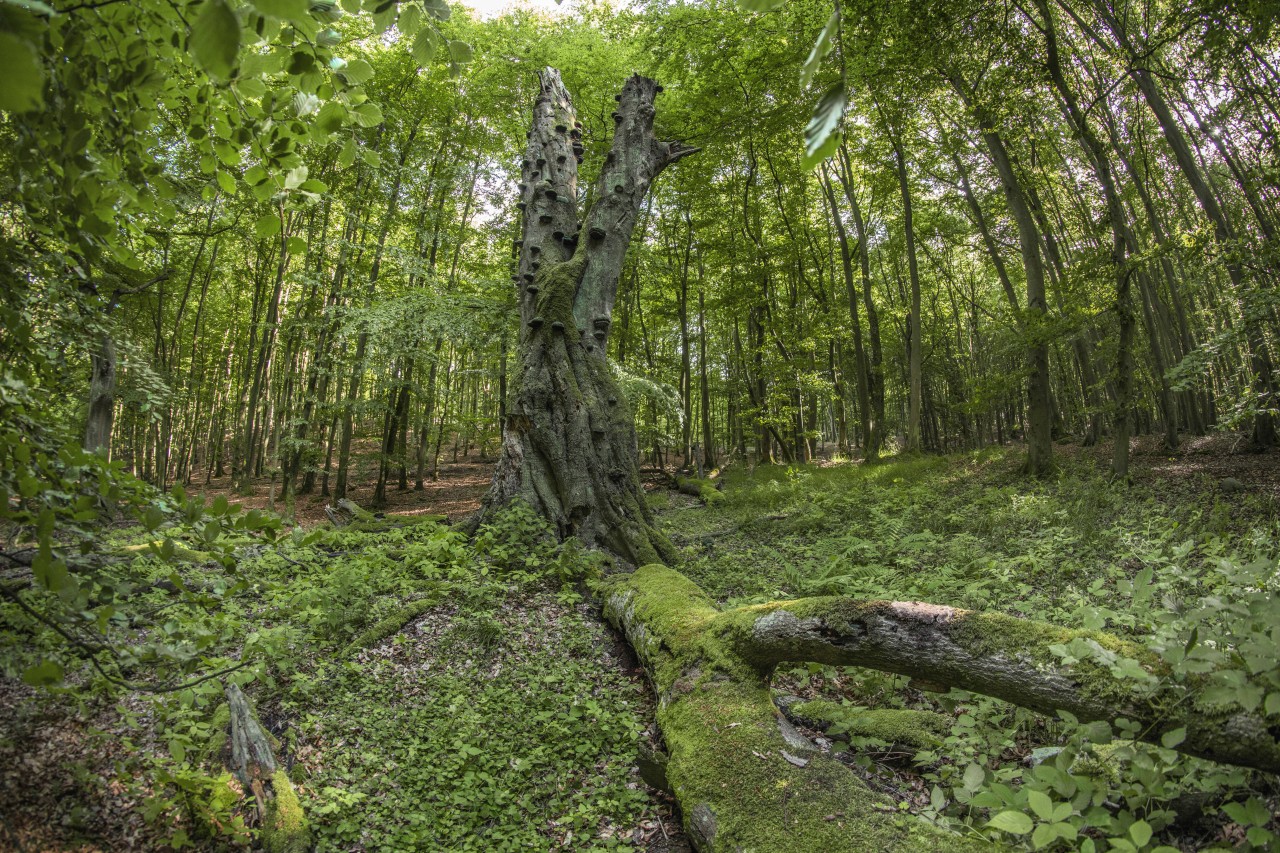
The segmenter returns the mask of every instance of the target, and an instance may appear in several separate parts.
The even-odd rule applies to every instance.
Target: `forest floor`
[[[688,850],[669,799],[637,781],[635,740],[657,741],[647,684],[635,661],[573,587],[573,556],[538,550],[519,540],[520,520],[510,529],[469,545],[431,523],[389,534],[326,533],[313,545],[253,556],[237,567],[260,591],[244,612],[245,627],[276,625],[280,654],[289,661],[255,687],[264,721],[278,735],[324,850],[505,849],[506,844],[571,850],[621,847],[663,853]],[[713,507],[649,481],[650,501],[685,560],[681,569],[723,603],[738,604],[816,593],[921,600],[1004,611],[1065,624],[1135,625],[1125,603],[1144,567],[1172,577],[1275,555],[1280,535],[1280,454],[1242,454],[1232,436],[1188,440],[1178,455],[1162,454],[1154,437],[1135,441],[1133,487],[1121,487],[1105,475],[1109,447],[1059,446],[1062,474],[1036,483],[1018,475],[1019,448],[855,465],[727,469],[723,501]],[[209,785],[209,715],[218,695],[154,702],[135,695],[73,704],[5,676],[0,687],[0,850],[154,850],[163,843],[238,850],[245,837]],[[934,710],[951,722],[944,751],[855,737],[843,760],[901,809],[943,820],[936,805],[967,761],[1008,776],[1063,735],[1052,721],[970,693],[931,694],[902,679],[859,670],[811,665],[777,673],[777,692],[871,708]],[[476,507],[487,486],[492,463],[474,458],[441,466],[441,478],[420,491],[388,490],[394,516],[446,515],[454,522]],[[1158,841],[1184,851],[1233,842],[1245,829],[1221,815],[1195,815],[1158,824]],[[267,503],[268,483],[241,497],[217,481],[205,493],[260,507]],[[298,521],[324,531],[322,498],[299,501]],[[363,505],[372,494],[372,467],[366,463],[352,498]],[[1274,787],[1238,775],[1223,783],[1276,794]],[[1171,779],[1203,773],[1200,764],[1164,768]],[[835,735],[810,731],[817,742],[840,751]],[[1117,769],[1118,789],[1134,768]]]
[[[1280,496],[1280,454],[1248,453],[1246,436],[1236,433],[1219,433],[1203,436],[1184,436],[1177,453],[1164,451],[1159,435],[1136,436],[1131,443],[1133,478],[1140,484],[1162,479],[1184,480],[1203,476],[1219,481],[1232,477],[1248,489]],[[412,472],[408,480],[409,488],[402,491],[394,480],[388,487],[386,513],[401,515],[439,514],[454,523],[478,509],[490,482],[496,460],[475,452],[454,462],[447,453],[439,466],[437,478],[425,477],[422,490],[415,487]],[[229,474],[188,488],[191,492],[211,499],[222,496],[249,509],[270,509],[273,484],[264,477],[251,483],[247,494],[234,490]],[[376,457],[370,445],[355,457],[353,481],[347,496],[361,506],[371,506],[376,483]],[[1065,460],[1089,460],[1104,468],[1109,465],[1113,442],[1107,439],[1090,448],[1074,443],[1059,444],[1054,451]],[[317,491],[298,497],[294,513],[296,521],[304,527],[328,521],[323,508],[333,500]],[[660,488],[665,478],[653,475],[645,479],[649,490]]]

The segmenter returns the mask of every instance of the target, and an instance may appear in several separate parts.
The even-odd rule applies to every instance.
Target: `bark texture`
[[[1083,637],[1108,654],[1133,660],[1154,676],[1163,675],[1163,662],[1146,648],[1107,634],[917,602],[860,601],[837,597],[813,598],[720,610],[698,586],[673,569],[653,564],[610,580],[605,590],[605,615],[624,633],[651,676],[659,699],[657,718],[670,752],[666,775],[683,810],[687,831],[701,850],[820,851],[965,848],[966,841],[922,825],[906,825],[879,810],[880,800],[834,761],[819,754],[775,712],[768,682],[775,667],[782,662],[810,662],[867,667],[993,696],[1049,714],[1063,709],[1086,721],[1126,717],[1140,724],[1143,738],[1157,743],[1165,732],[1186,727],[1180,752],[1271,772],[1280,772],[1280,731],[1257,714],[1221,710],[1201,703],[1183,687],[1162,681],[1151,693],[1139,689],[1137,679],[1116,677],[1108,666],[1093,660],[1065,666],[1051,648]]]
[[[110,334],[104,331],[100,336],[98,348],[91,355],[92,370],[84,446],[87,451],[101,452],[109,456],[113,428],[117,361],[114,342]]]
[[[275,761],[271,739],[262,727],[249,700],[236,684],[232,683],[225,687],[230,729],[230,769],[246,789],[252,792],[257,802],[262,829],[263,849],[269,853],[304,853],[312,848],[312,836],[308,822],[288,775]]]
[[[519,293],[522,325],[515,373],[507,402],[502,455],[477,523],[493,510],[513,500],[522,499],[551,522],[560,538],[574,536],[633,565],[672,560],[673,550],[654,525],[639,484],[633,416],[606,362],[608,335],[620,272],[641,204],[652,182],[668,165],[696,150],[657,139],[653,130],[654,100],[661,88],[654,81],[637,75],[628,79],[617,99],[614,138],[593,194],[596,200],[580,226],[576,169],[585,150],[571,100],[556,69],[544,69],[522,170],[520,210],[524,213],[514,281]]]

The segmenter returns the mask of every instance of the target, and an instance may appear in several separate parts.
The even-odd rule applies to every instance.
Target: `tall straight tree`
[[[635,427],[630,409],[605,360],[617,285],[640,207],[653,180],[669,165],[698,149],[657,139],[653,127],[658,83],[638,75],[629,78],[616,98],[615,135],[592,195],[595,201],[582,222],[578,211],[577,164],[584,151],[572,102],[557,70],[548,67],[540,73],[540,88],[523,164],[520,207],[523,219],[515,284],[518,290],[522,324],[515,377],[503,429],[502,454],[480,517],[517,498],[525,501],[553,524],[559,537],[575,536],[635,564],[672,560],[674,551],[656,527],[643,497],[638,475]]]

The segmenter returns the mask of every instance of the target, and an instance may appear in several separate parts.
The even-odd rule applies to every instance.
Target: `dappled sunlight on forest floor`
[[[424,478],[423,489],[417,490],[411,475],[406,490],[400,490],[395,480],[388,484],[385,512],[400,515],[444,515],[453,523],[477,510],[492,477],[494,461],[473,455],[457,462],[441,461],[438,479]],[[212,499],[220,495],[248,509],[267,509],[273,485],[269,479],[261,478],[252,483],[251,494],[246,495],[235,492],[230,476],[213,479],[209,486],[191,488],[192,493]],[[353,466],[354,476],[346,497],[363,507],[371,509],[378,471],[370,463]],[[324,509],[334,498],[320,496],[318,486],[315,493],[298,498],[295,509],[295,520],[304,527],[327,521]],[[284,511],[281,503],[277,500],[275,510]]]

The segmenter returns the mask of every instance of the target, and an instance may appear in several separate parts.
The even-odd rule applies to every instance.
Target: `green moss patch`
[[[951,720],[937,712],[907,709],[856,709],[823,699],[795,704],[790,711],[795,717],[814,724],[832,736],[841,738],[864,737],[921,749],[939,746],[951,727]]]
[[[277,769],[271,778],[274,798],[269,805],[262,829],[263,845],[266,853],[305,853],[312,848],[312,836],[309,823],[291,781],[283,769]]]

